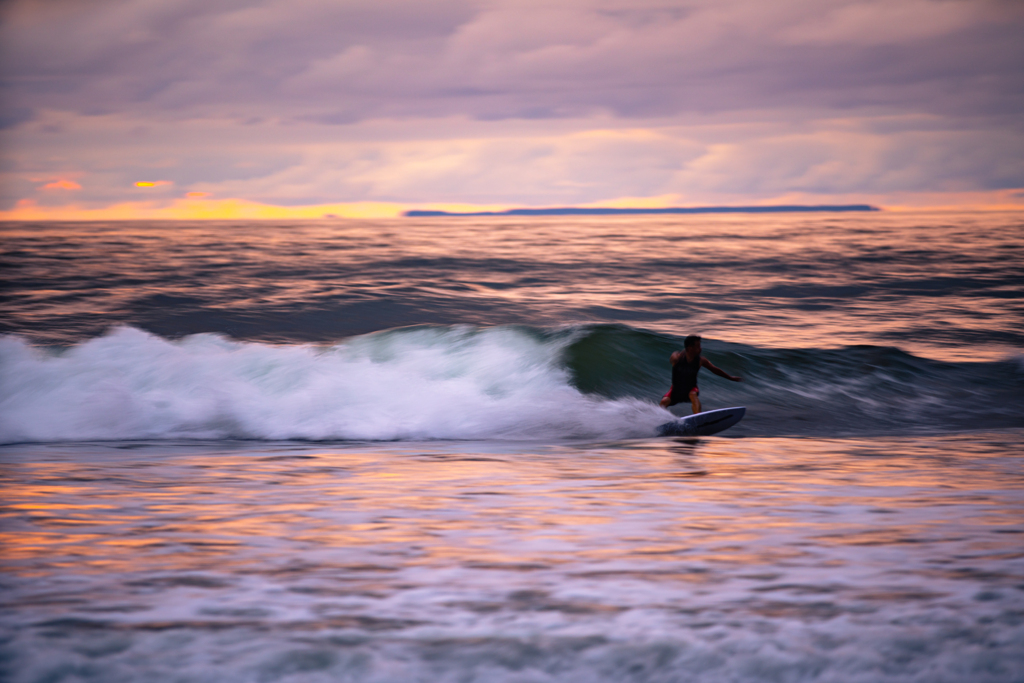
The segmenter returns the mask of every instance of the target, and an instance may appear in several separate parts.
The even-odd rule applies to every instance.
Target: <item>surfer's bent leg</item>
[[[689,393],[689,398],[691,402],[694,414],[700,413],[702,411],[702,407],[699,398],[699,389],[695,386]]]
[[[672,388],[670,387],[669,391],[664,395],[660,402],[660,406],[664,408],[668,408],[672,404],[671,401]]]

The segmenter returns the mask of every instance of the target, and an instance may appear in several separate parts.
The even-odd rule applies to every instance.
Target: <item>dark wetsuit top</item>
[[[669,406],[688,400],[690,391],[697,386],[697,375],[701,367],[701,356],[697,356],[689,362],[684,354],[672,368],[672,386]]]

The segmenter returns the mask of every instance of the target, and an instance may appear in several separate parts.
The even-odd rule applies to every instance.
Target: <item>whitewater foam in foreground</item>
[[[666,414],[655,405],[630,398],[612,400],[583,394],[571,385],[569,375],[558,363],[562,343],[541,340],[515,328],[426,328],[398,330],[357,337],[328,348],[309,345],[282,346],[232,341],[218,335],[202,334],[171,341],[126,326],[61,352],[36,348],[11,335],[0,339],[0,442],[201,438],[344,440],[618,438],[650,435]]]

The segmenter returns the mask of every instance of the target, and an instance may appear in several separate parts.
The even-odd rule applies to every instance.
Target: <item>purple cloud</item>
[[[1020,162],[1024,94],[1024,5],[996,0],[754,0],[659,2],[588,0],[537,2],[266,0],[262,2],[173,0],[7,0],[1,25],[6,206],[24,196],[33,178],[69,169],[86,174],[81,195],[99,203],[121,197],[129,178],[158,165],[176,185],[280,202],[382,200],[395,201],[582,202],[622,196],[708,196],[730,184],[757,199],[795,192],[825,193],[1008,189],[1024,185]],[[394,122],[385,135],[379,121]]]

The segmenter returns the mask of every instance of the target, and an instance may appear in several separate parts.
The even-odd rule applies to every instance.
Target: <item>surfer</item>
[[[672,365],[672,385],[660,402],[661,407],[666,408],[687,400],[691,402],[694,414],[700,413],[702,409],[699,397],[699,390],[697,386],[697,374],[702,366],[715,374],[735,382],[743,381],[740,377],[728,374],[713,364],[706,358],[701,355],[702,349],[700,335],[688,335],[684,341],[684,351],[674,351],[669,358]]]

